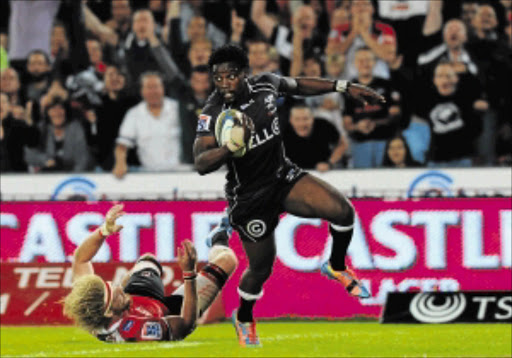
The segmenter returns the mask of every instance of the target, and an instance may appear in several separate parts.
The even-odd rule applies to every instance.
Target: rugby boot
[[[256,323],[254,322],[243,323],[238,321],[237,316],[237,310],[234,310],[232,314],[232,323],[235,328],[240,346],[247,347],[260,347],[261,345],[259,341],[259,338],[256,331]]]
[[[342,271],[334,271],[328,261],[322,264],[321,269],[321,273],[329,278],[337,281],[341,283],[352,296],[360,298],[369,298],[370,294],[366,288],[359,280],[355,274],[351,269],[347,268]]]
[[[222,218],[219,224],[210,232],[206,238],[206,244],[210,249],[213,245],[218,244],[228,246],[228,241],[232,233],[233,229],[230,224],[228,214],[227,216],[227,212]]]

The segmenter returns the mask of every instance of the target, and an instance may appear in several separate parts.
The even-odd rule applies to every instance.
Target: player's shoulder
[[[272,90],[276,92],[278,91],[279,85],[282,79],[282,77],[273,73],[269,72],[265,72],[263,73],[249,77],[247,81],[251,89],[267,89]]]

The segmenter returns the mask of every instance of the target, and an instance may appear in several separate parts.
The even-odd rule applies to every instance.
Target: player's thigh
[[[330,221],[339,225],[350,224],[353,219],[353,208],[347,198],[330,184],[314,176],[307,174],[300,179],[294,186],[284,201],[284,208],[288,213],[302,217],[311,218],[321,218]]]
[[[246,240],[242,241],[243,247],[246,253],[247,257],[249,261],[249,266],[252,271],[266,271],[271,269],[273,265],[274,260],[276,256],[276,249],[274,237],[273,233],[262,239],[255,242]]]

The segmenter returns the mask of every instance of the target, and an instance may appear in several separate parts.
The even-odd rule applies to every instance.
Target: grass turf
[[[227,323],[199,326],[194,333],[182,342],[114,344],[103,343],[75,327],[1,327],[1,356],[54,357],[208,357],[296,357],[305,356],[328,357],[503,357],[512,355],[512,325],[504,324],[482,324],[474,325],[460,324],[438,325],[382,325],[372,322],[365,323],[345,322],[261,322],[258,326],[262,348],[244,348],[238,346],[233,327]]]

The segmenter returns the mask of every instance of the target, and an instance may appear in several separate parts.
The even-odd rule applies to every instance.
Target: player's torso
[[[109,342],[118,342],[156,341],[171,340],[172,337],[169,333],[169,328],[163,318],[168,314],[167,309],[162,303],[156,300],[145,297],[137,296],[132,296],[132,302],[129,309],[123,313],[121,318],[113,322],[110,326],[103,330],[96,333],[98,339]]]
[[[230,106],[224,105],[219,106],[218,112],[230,108],[239,110],[247,115],[253,120],[254,126],[250,149],[243,157],[230,160],[228,164],[229,171],[227,176],[228,182],[226,187],[228,195],[234,195],[235,187],[238,193],[251,191],[257,187],[276,180],[278,171],[286,161],[282,145],[282,138],[276,102],[278,97],[278,93],[275,87],[269,83],[254,83],[249,79],[243,96]]]

